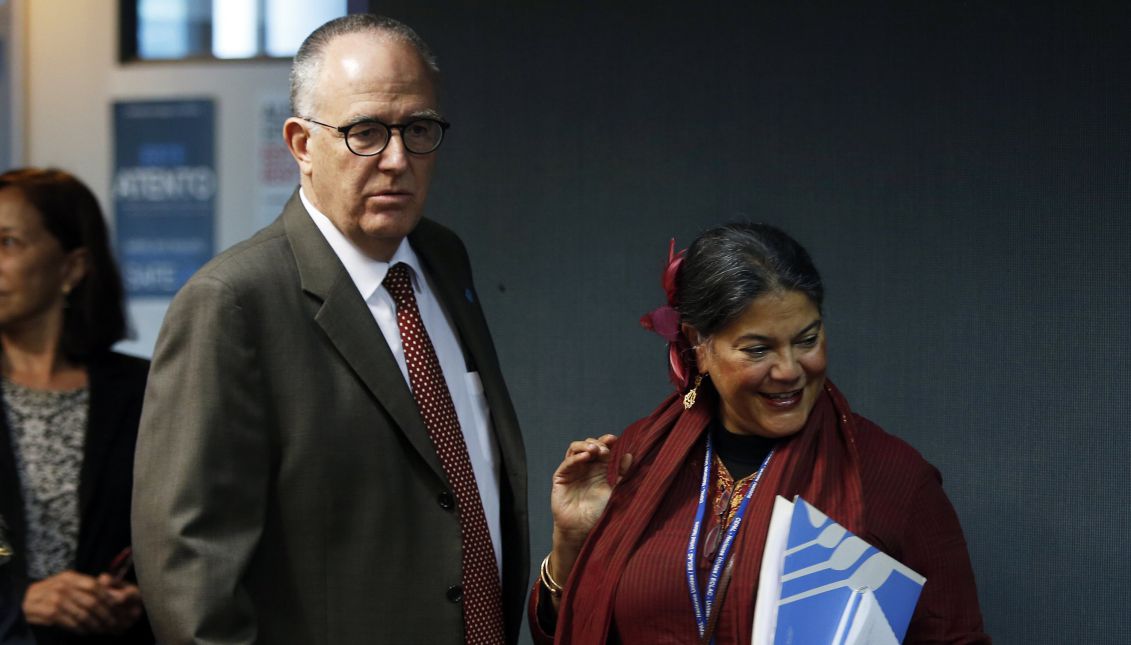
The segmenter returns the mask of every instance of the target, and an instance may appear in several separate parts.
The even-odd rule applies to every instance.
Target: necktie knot
[[[392,296],[398,308],[410,298],[415,299],[413,294],[410,270],[409,266],[403,262],[399,262],[390,267],[382,283]]]

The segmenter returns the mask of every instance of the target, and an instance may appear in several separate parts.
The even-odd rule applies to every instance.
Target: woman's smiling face
[[[700,372],[706,372],[720,396],[720,418],[727,430],[737,434],[752,434],[767,437],[782,437],[794,434],[804,426],[824,383],[827,364],[825,338],[819,309],[807,294],[796,291],[766,293],[754,300],[738,318],[705,341],[699,339],[695,349]],[[693,333],[688,336],[696,343],[696,337]]]

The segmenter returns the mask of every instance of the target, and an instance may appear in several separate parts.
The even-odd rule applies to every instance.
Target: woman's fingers
[[[72,571],[66,571],[29,586],[24,602],[25,615],[32,624],[55,625],[80,633],[105,632],[114,628],[117,622],[111,605],[112,601],[107,590],[92,577]]]
[[[89,631],[100,632],[108,631],[115,623],[114,615],[109,605],[110,599],[94,578],[75,573],[70,586],[65,592],[66,597],[69,601],[70,615],[74,618]]]
[[[83,633],[100,632],[107,631],[111,620],[108,614],[104,614],[105,608],[99,606],[98,601],[78,594],[73,594],[64,599],[59,606],[63,615],[67,616]]]
[[[578,548],[603,512],[612,490],[607,479],[608,466],[617,437],[611,434],[605,434],[598,438],[590,437],[570,443],[563,461],[554,472],[551,494],[551,511],[554,519],[555,545],[566,544]],[[631,462],[631,458],[627,455],[620,460],[622,474]],[[560,546],[555,546],[556,553]]]
[[[97,580],[104,590],[109,600],[109,606],[113,614],[114,620],[111,629],[111,633],[122,633],[133,625],[140,617],[143,608],[140,592],[137,586],[104,573],[99,576]]]
[[[589,453],[599,453],[603,446],[594,440],[584,440],[580,441],[571,442],[566,452],[565,457],[567,459],[578,454]]]
[[[616,435],[607,434],[597,438],[590,437],[583,440],[570,442],[566,452],[566,458],[579,452],[604,453],[610,449],[617,439]]]

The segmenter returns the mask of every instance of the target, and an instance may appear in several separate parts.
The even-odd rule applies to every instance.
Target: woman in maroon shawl
[[[821,312],[823,289],[820,277],[804,248],[779,230],[765,225],[737,224],[716,228],[700,236],[685,254],[672,255],[664,279],[669,305],[647,315],[641,322],[670,340],[670,373],[679,390],[647,417],[630,425],[618,439],[611,435],[572,443],[553,478],[551,502],[554,519],[553,544],[530,602],[531,631],[537,643],[749,643],[762,554],[774,498],[799,495],[851,531],[928,578],[906,634],[906,643],[986,643],[973,575],[960,525],[935,469],[911,447],[855,413],[826,376],[826,339]],[[732,545],[722,537],[734,526]]]

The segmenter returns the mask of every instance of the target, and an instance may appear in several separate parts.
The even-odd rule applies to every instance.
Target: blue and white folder
[[[925,580],[922,576],[854,535],[798,496],[793,503],[779,496],[776,500],[763,557],[753,628],[752,645],[893,645],[902,642]]]

